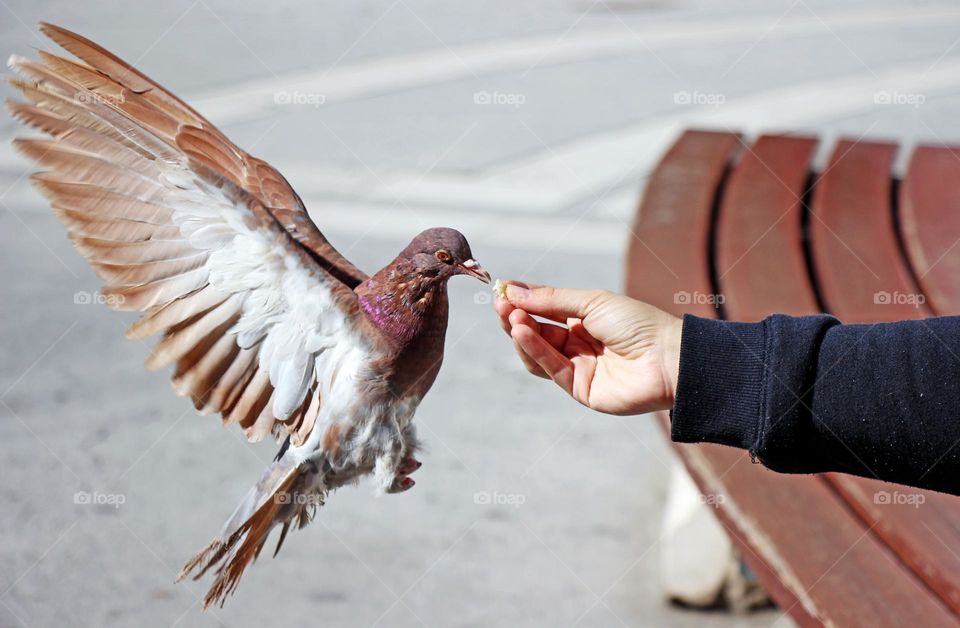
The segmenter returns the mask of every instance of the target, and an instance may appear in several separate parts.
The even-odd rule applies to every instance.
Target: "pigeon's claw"
[[[423,464],[412,456],[408,456],[402,460],[397,470],[398,476],[405,476],[410,474],[419,469]]]
[[[386,492],[393,494],[406,491],[413,487],[415,483],[413,479],[407,476],[420,468],[423,464],[412,456],[408,456],[402,459],[397,469],[397,474],[391,486]]]
[[[415,481],[411,478],[407,476],[398,476],[391,487],[387,491],[388,493],[393,494],[407,491],[415,485]]]

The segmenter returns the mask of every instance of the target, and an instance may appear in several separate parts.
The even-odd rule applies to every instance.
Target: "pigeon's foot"
[[[397,470],[398,476],[405,476],[410,474],[417,470],[422,466],[422,462],[418,461],[412,456],[406,456],[401,462]]]
[[[398,477],[392,486],[388,489],[387,493],[394,494],[404,492],[415,486],[415,482],[412,478],[405,476],[401,477]]]
[[[422,466],[422,463],[411,456],[407,456],[401,462],[397,469],[397,474],[393,483],[387,492],[393,494],[407,491],[415,485],[415,481],[408,476]]]

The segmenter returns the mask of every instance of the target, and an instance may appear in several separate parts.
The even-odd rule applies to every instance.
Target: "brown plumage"
[[[411,420],[419,401],[432,385],[441,364],[448,311],[446,281],[458,273],[489,281],[462,235],[450,229],[430,229],[417,236],[392,262],[370,278],[342,256],[313,223],[299,197],[277,170],[237,147],[201,115],[151,79],[95,43],[59,27],[41,23],[40,30],[79,60],[39,51],[39,62],[12,56],[8,65],[20,76],[9,81],[27,101],[6,103],[12,117],[48,136],[15,140],[14,148],[46,169],[32,177],[75,245],[104,283],[103,292],[112,308],[142,312],[142,317],[126,330],[130,339],[162,334],[146,364],[153,369],[172,365],[174,391],[189,398],[202,414],[220,414],[225,425],[238,424],[252,442],[271,436],[285,442],[276,460],[240,504],[217,538],[187,563],[181,575],[215,569],[216,577],[204,605],[220,602],[234,590],[244,569],[258,556],[272,528],[282,526],[277,550],[292,524],[302,528],[332,490],[370,474],[380,490],[394,493],[411,487],[418,443]]]

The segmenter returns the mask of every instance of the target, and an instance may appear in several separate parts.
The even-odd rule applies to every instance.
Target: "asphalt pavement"
[[[303,196],[317,224],[345,254],[369,272],[387,262],[422,227],[460,227],[492,275],[571,286],[621,288],[628,226],[645,177],[678,131],[686,126],[803,133],[938,144],[959,142],[960,8],[945,2],[609,0],[443,2],[438,0],[240,3],[216,0],[128,3],[0,0],[1,52],[29,55],[44,46],[33,26],[39,19],[59,23],[103,44],[191,102],[248,151],[275,164]],[[223,609],[199,612],[206,581],[173,584],[181,563],[208,542],[277,449],[271,442],[252,445],[173,395],[165,373],[141,369],[150,345],[122,338],[131,316],[110,312],[100,301],[97,281],[28,181],[29,168],[8,147],[16,125],[3,118],[0,134],[0,626],[239,626],[317,624],[332,626],[791,626],[776,609],[745,616],[677,609],[663,601],[657,581],[659,526],[672,452],[650,417],[612,418],[590,413],[521,369],[492,312],[490,290],[465,278],[451,282],[451,317],[445,366],[416,418],[428,448],[413,491],[376,499],[369,484],[334,494],[311,527],[291,534],[278,558],[261,557]]]

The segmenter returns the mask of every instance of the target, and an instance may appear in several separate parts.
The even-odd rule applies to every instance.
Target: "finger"
[[[569,337],[570,333],[568,329],[560,326],[547,323],[541,323],[540,328],[540,335],[555,349],[562,353]]]
[[[528,313],[521,309],[515,309],[510,315],[509,320],[511,327],[518,324],[523,324],[530,327],[544,338],[549,344],[562,353],[569,334],[568,330],[561,326],[537,321]]]
[[[525,353],[536,362],[552,380],[569,394],[573,392],[573,365],[571,361],[561,354],[540,335],[534,332],[530,327],[523,325],[516,325],[512,331],[512,335]]]
[[[505,287],[511,285],[516,286],[522,288],[531,289],[536,288],[543,287],[544,284],[538,284],[526,282],[510,279],[501,280],[501,282]]]
[[[546,372],[524,351],[518,342],[515,339],[513,342],[515,350],[524,366],[529,373],[535,376],[546,379],[550,379]]]
[[[590,390],[597,366],[597,355],[590,343],[571,331],[566,347],[569,358],[573,366],[574,376],[572,386],[572,396],[583,404],[589,406]]]
[[[539,323],[523,311],[515,308],[511,313],[508,319],[508,324],[510,328],[511,337],[513,337],[512,328],[522,326],[530,329],[535,333],[539,333]],[[514,338],[514,346],[517,353],[527,370],[532,374],[541,377],[549,379],[549,377],[546,373],[523,349]]]
[[[500,325],[507,335],[510,335],[511,325],[509,322],[509,316],[515,309],[513,305],[509,303],[506,299],[498,297],[495,301],[494,305],[500,321]]]
[[[508,321],[512,329],[517,326],[525,326],[541,336],[558,351],[562,351],[567,335],[567,330],[559,326],[539,322],[527,313],[520,309],[514,309],[508,317]],[[549,375],[528,355],[518,343],[514,340],[515,349],[529,372],[537,376],[549,379]]]
[[[508,283],[506,289],[506,298],[511,304],[532,314],[538,315],[559,322],[563,322],[570,318],[585,318],[604,292],[596,290],[587,290],[560,288],[545,286],[526,287],[513,283]]]
[[[512,326],[519,325],[524,325],[528,326],[536,332],[539,333],[540,323],[524,310],[521,308],[514,308],[510,314],[508,319]]]

